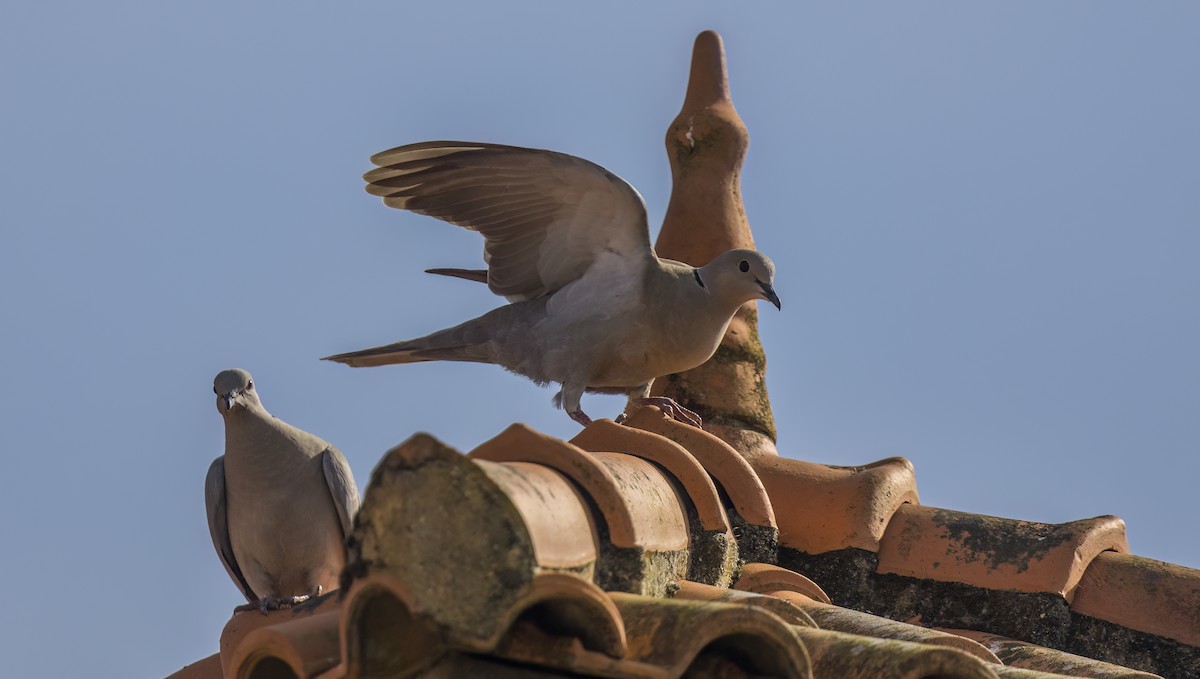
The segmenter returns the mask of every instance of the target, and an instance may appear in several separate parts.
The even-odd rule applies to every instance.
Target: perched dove
[[[250,603],[238,609],[260,608],[264,611],[296,604],[324,590],[335,589],[346,558],[345,537],[349,534],[360,499],[349,465],[342,453],[325,441],[273,417],[262,406],[250,373],[236,368],[220,372],[213,381],[217,407],[224,419],[226,436],[225,454],[215,459],[208,471],[205,492],[207,515],[212,540],[224,567]]]
[[[581,425],[591,422],[579,405],[584,392],[627,394],[626,414],[639,405],[655,404],[678,419],[700,426],[698,416],[666,397],[647,397],[654,378],[695,368],[714,354],[736,310],[747,301],[761,298],[781,307],[773,286],[774,266],[767,257],[753,250],[730,250],[700,268],[657,257],[651,246],[645,204],[635,189],[623,180],[589,161],[557,152],[481,143],[443,141],[405,145],[371,157],[377,168],[365,174],[368,192],[382,197],[386,205],[427,215],[482,233],[484,237],[486,270],[432,269],[433,273],[486,282],[491,291],[512,302],[462,324],[413,340],[327,357],[354,367],[441,360],[494,363],[543,385],[554,381],[562,385],[554,401]]]

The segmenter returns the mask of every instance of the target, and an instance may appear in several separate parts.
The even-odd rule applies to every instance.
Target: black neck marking
[[[697,283],[701,288],[706,290],[706,286],[700,276],[698,269],[694,268],[693,271],[695,279]]]

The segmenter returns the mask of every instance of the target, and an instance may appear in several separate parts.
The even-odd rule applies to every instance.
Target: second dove
[[[626,414],[642,405],[655,405],[676,418],[700,426],[699,417],[668,398],[648,396],[654,378],[695,368],[713,356],[736,310],[746,302],[760,298],[781,307],[773,286],[774,266],[768,257],[751,249],[730,250],[700,268],[658,257],[651,246],[645,203],[633,186],[594,163],[558,152],[490,144],[446,141],[411,144],[377,154],[371,159],[378,167],[364,175],[369,193],[382,197],[385,205],[426,215],[479,232],[484,236],[486,270],[436,269],[430,272],[481,282],[511,302],[470,321],[415,339],[326,358],[355,367],[442,360],[493,363],[544,385],[555,381],[562,386],[554,401],[581,425],[591,421],[580,407],[584,392],[626,394]]]

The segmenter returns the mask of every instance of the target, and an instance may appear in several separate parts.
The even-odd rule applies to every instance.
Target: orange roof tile
[[[966,630],[945,630],[976,641],[985,646],[999,658],[1006,666],[1054,673],[1069,676],[1097,679],[1151,679],[1155,675],[1100,661],[991,634]]]
[[[1200,571],[1172,564],[1127,554],[1105,552],[1090,562],[1079,581],[1071,609],[1082,614],[1129,628],[1174,640],[1190,646],[1200,646]]]
[[[1106,550],[1129,552],[1123,522],[1118,518],[1109,516],[1060,524],[1048,524],[999,518],[908,504],[897,511],[888,525],[879,548],[879,572],[1026,592],[1055,592],[1071,600],[1085,569],[1097,555]]]

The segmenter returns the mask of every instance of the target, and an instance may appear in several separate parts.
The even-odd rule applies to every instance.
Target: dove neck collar
[[[700,272],[698,268],[694,268],[693,271],[694,277],[697,283],[701,289],[708,290],[700,275]]]

